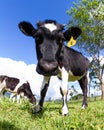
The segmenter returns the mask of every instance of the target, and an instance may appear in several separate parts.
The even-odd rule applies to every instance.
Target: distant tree
[[[92,57],[92,61],[90,66],[91,74],[94,78],[95,77],[99,79],[102,92],[101,100],[102,99],[104,99],[104,83],[102,81],[102,76],[104,68],[104,65],[101,64],[101,62],[104,58],[104,56],[100,57],[101,50],[104,49],[104,1],[102,0],[79,0],[76,2],[74,2],[74,6],[69,10],[67,12],[68,15],[71,15],[71,20],[69,20],[68,27],[74,25],[74,26],[78,26],[82,29],[82,33],[80,38],[78,40],[78,44],[77,44],[79,48],[84,50],[85,51]]]
[[[78,94],[78,92],[72,84],[71,88],[69,88],[69,92],[70,90],[69,94],[71,97],[72,99],[73,96]]]
[[[99,57],[100,58],[95,57],[94,56],[90,66],[90,77],[92,77],[92,83],[94,79],[95,80],[96,78],[96,81],[94,81],[94,86],[93,87],[97,86],[101,87],[98,89],[101,89],[102,92],[101,99],[104,99],[104,84],[103,79],[104,81],[103,77],[104,71],[104,64],[101,64],[101,60],[103,60]]]
[[[82,94],[78,94],[74,96],[73,95],[72,100],[76,100],[84,98],[83,97],[83,95]]]
[[[52,101],[51,96],[50,98],[49,96],[48,101]]]

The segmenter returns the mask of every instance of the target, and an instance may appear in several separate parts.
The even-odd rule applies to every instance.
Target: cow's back
[[[11,77],[13,78],[9,77],[7,77],[6,80],[6,88],[9,89],[13,91],[15,89],[19,82],[19,79],[15,78]]]

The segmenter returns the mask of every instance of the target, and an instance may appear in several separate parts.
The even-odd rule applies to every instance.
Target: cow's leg
[[[4,95],[3,96],[5,89],[6,85],[5,81],[2,83],[0,83],[0,100]]]
[[[61,85],[60,90],[62,97],[63,102],[62,109],[62,115],[66,116],[68,113],[67,99],[68,89],[67,91],[68,83],[68,73],[63,67],[62,69],[62,81]]]
[[[86,108],[88,106],[87,101],[87,93],[88,89],[87,88],[88,82],[87,75],[86,75],[80,79],[79,82],[80,85],[83,93],[83,97],[82,108]]]
[[[1,99],[4,95],[3,91],[4,92],[5,91],[1,90],[0,91],[0,97]]]
[[[14,93],[11,93],[10,98],[10,100],[14,101],[13,102],[14,104],[16,96]]]
[[[0,91],[0,101],[2,99],[3,95],[2,91],[1,93]]]
[[[11,99],[9,100],[12,100],[14,95],[15,94],[11,93],[9,98]]]
[[[17,94],[17,103],[21,103],[20,104],[22,103],[21,99],[22,101],[20,94]]]
[[[44,101],[46,94],[46,93],[48,89],[50,78],[51,77],[47,77],[45,76],[43,80],[43,82],[41,88],[40,95],[40,99],[38,105],[37,104],[35,112],[40,112],[43,106]]]

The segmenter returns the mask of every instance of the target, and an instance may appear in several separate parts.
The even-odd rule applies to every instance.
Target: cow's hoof
[[[36,113],[38,113],[42,111],[42,107],[40,105],[36,105],[33,110],[34,115]]]
[[[82,109],[84,109],[88,107],[88,105],[83,104],[82,107]]]
[[[62,116],[68,116],[70,114],[68,113],[62,113]]]
[[[63,107],[62,110],[62,116],[68,116],[69,115],[68,108],[67,107]]]

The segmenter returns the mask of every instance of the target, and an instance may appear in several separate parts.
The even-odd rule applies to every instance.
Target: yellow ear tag
[[[72,35],[71,38],[69,42],[67,44],[68,47],[74,46],[76,43],[76,39],[75,41]]]

